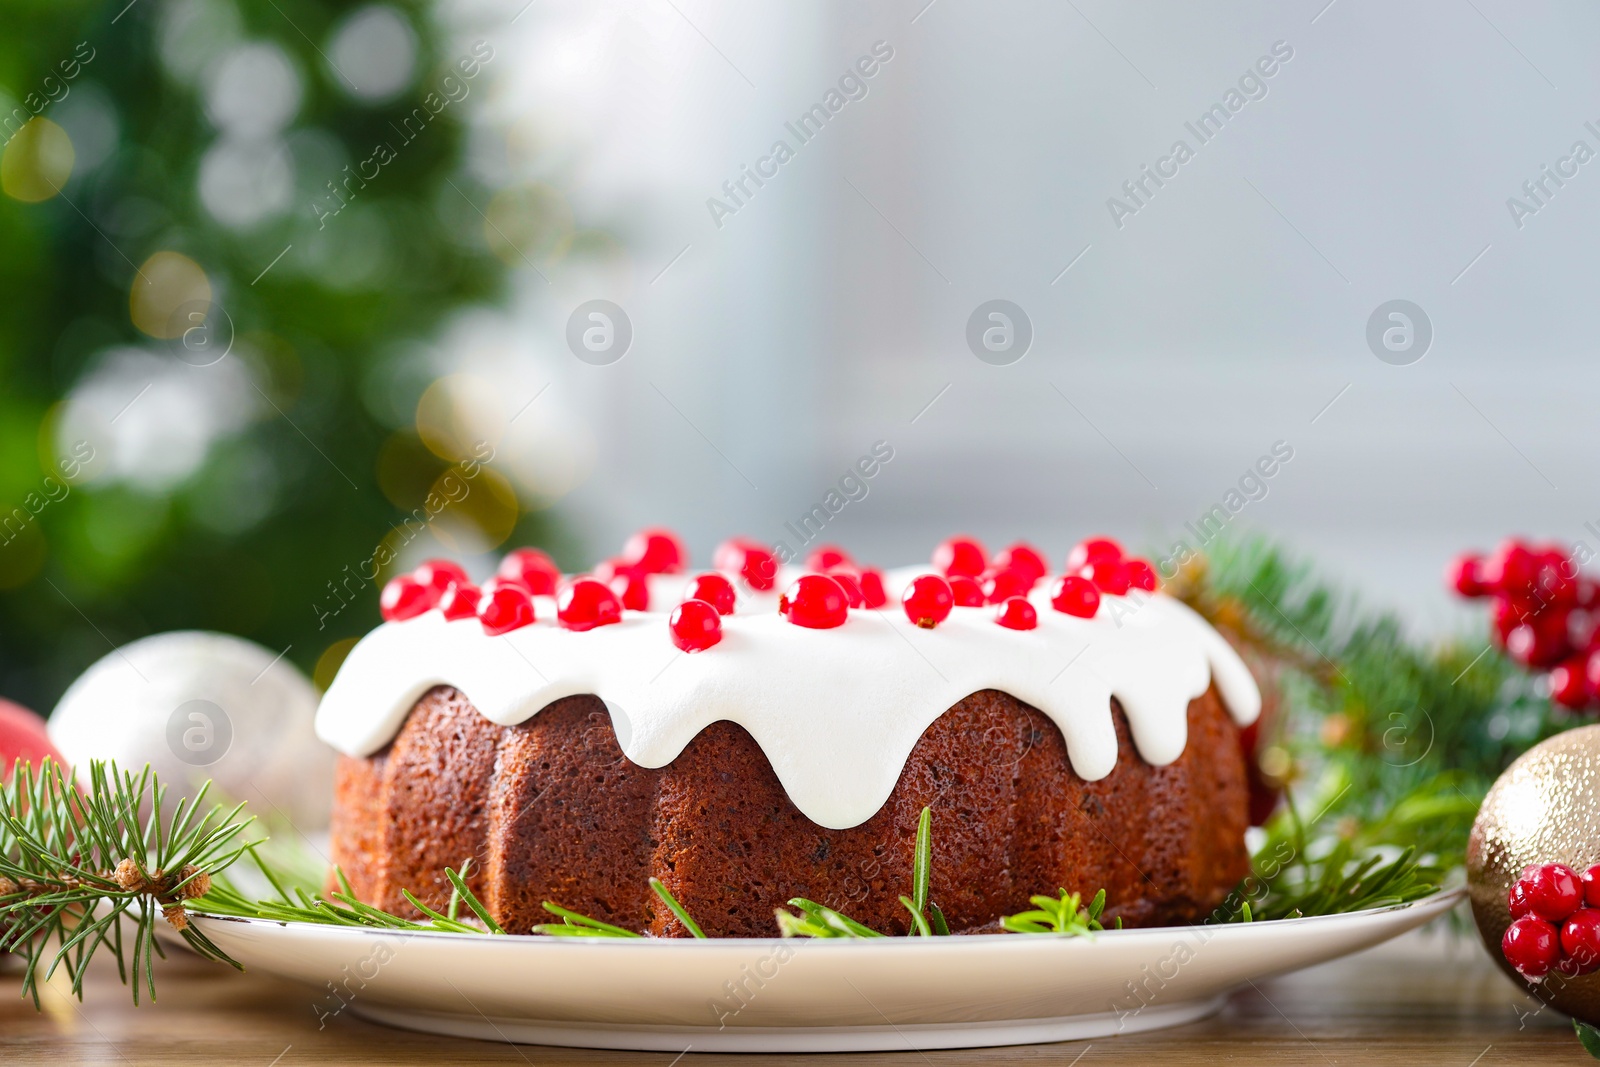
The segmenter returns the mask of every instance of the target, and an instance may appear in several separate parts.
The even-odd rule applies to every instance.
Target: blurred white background
[[[919,559],[940,536],[962,529],[994,542],[1028,536],[1059,558],[1074,539],[1100,530],[1155,549],[1220,500],[1257,458],[1284,440],[1295,454],[1235,523],[1276,534],[1429,631],[1457,624],[1439,574],[1451,553],[1517,532],[1600,545],[1600,484],[1588,456],[1600,439],[1591,306],[1600,205],[1600,160],[1582,167],[1518,228],[1506,201],[1583,141],[1600,150],[1599,11],[1585,2],[1306,0],[828,3],[494,1],[447,9],[463,36],[495,43],[494,85],[479,113],[477,168],[490,183],[558,173],[578,216],[604,218],[620,244],[610,270],[543,273],[523,266],[513,313],[466,316],[445,344],[449,366],[488,381],[519,417],[512,447],[541,465],[550,503],[602,547],[645,522],[676,526],[701,558],[729,532],[776,540],[877,439],[890,441],[896,457],[830,524],[827,537],[880,564]],[[568,315],[590,298],[615,300],[632,320],[633,344],[618,363],[580,363],[564,343]],[[1032,349],[1008,367],[980,362],[964,340],[968,315],[995,297],[1016,302],[1033,323]],[[1405,366],[1379,361],[1365,340],[1368,316],[1392,298],[1420,304],[1435,330],[1425,358]],[[787,130],[879,41],[894,54],[805,145]],[[1294,53],[1206,145],[1187,129],[1279,42]],[[1181,138],[1196,154],[1119,229],[1106,203]],[[718,227],[706,202],[783,138],[795,156]]]

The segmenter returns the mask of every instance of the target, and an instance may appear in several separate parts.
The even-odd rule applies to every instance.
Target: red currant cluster
[[[1048,573],[1048,566],[1040,552],[1025,543],[1015,543],[990,560],[981,544],[972,538],[956,537],[941,543],[935,551],[932,565],[942,573],[918,576],[906,588],[902,600],[908,619],[921,628],[933,628],[945,620],[954,606],[975,607],[987,604],[997,605],[995,622],[1010,629],[1028,630],[1037,627],[1037,612],[1026,596]],[[1147,561],[1127,556],[1119,543],[1107,538],[1091,538],[1076,545],[1067,556],[1064,572],[1053,580],[1050,590],[1050,603],[1058,611],[1081,618],[1092,618],[1099,609],[1102,594],[1125,595],[1133,589],[1154,591],[1158,584],[1156,573]]]
[[[555,597],[557,624],[577,632],[622,621],[622,611],[649,611],[651,577],[683,573],[688,556],[682,541],[667,529],[651,528],[632,535],[619,555],[598,563],[591,574],[565,578],[549,556],[533,547],[514,550],[502,559],[494,578],[480,587],[456,563],[433,559],[385,584],[379,604],[385,621],[403,621],[437,608],[448,620],[478,619],[487,634],[497,637],[536,622],[535,597]],[[1037,611],[1026,597],[1049,573],[1044,556],[1020,541],[991,558],[981,543],[969,537],[951,537],[936,547],[932,561],[938,573],[917,577],[904,592],[902,606],[913,623],[929,629],[944,621],[953,606],[994,606],[997,625],[1024,631],[1037,627]],[[734,575],[755,591],[774,589],[780,562],[769,548],[746,538],[732,538],[719,545],[713,557],[716,570],[693,576],[668,621],[672,642],[687,653],[709,649],[721,640],[721,617],[735,612]],[[842,548],[827,544],[814,549],[805,560],[805,570],[778,599],[778,611],[788,622],[811,629],[830,629],[844,624],[851,609],[880,609],[888,603],[883,572],[855,562]],[[1148,561],[1127,556],[1119,544],[1107,538],[1092,538],[1074,546],[1051,588],[1051,603],[1057,611],[1088,619],[1097,614],[1102,594],[1125,595],[1134,589],[1153,591],[1159,583]]]
[[[1446,579],[1464,597],[1493,599],[1492,632],[1494,640],[1514,659],[1531,668],[1549,671],[1550,697],[1560,707],[1574,710],[1600,706],[1600,585],[1580,574],[1577,566],[1560,547],[1507,540],[1490,556],[1467,553],[1452,561]]]
[[[1539,983],[1552,971],[1570,978],[1600,970],[1600,865],[1592,866],[1580,876],[1572,867],[1557,863],[1528,866],[1507,895],[1513,920],[1502,938],[1502,951],[1507,961],[1528,981]]]

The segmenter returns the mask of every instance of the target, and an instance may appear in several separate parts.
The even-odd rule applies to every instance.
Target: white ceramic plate
[[[1250,924],[1109,931],[1089,939],[999,935],[871,940],[650,940],[412,934],[349,928],[198,916],[198,922],[217,945],[248,967],[313,985],[308,996],[318,1014],[348,1012],[397,1027],[459,1036],[550,1045],[663,1051],[796,1052],[953,1048],[1059,1041],[1140,1031],[1192,1021],[1213,1012],[1241,984],[1347,955],[1409,931],[1450,910],[1463,892],[1450,889],[1404,907],[1342,915]]]

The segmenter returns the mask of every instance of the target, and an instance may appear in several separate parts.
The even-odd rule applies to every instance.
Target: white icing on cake
[[[1160,593],[1105,597],[1095,619],[1076,619],[1049,606],[1047,578],[1030,594],[1040,622],[1034,631],[1010,630],[993,622],[995,607],[955,608],[945,622],[930,631],[911,624],[898,603],[901,588],[928,568],[905,568],[885,575],[889,604],[878,610],[853,610],[843,627],[817,631],[789,623],[776,613],[777,592],[741,596],[737,613],[724,617],[721,643],[703,652],[684,654],[671,645],[666,617],[689,578],[679,575],[652,578],[652,612],[625,612],[622,622],[578,633],[557,626],[554,599],[536,597],[537,623],[498,637],[487,637],[476,619],[447,622],[438,611],[378,627],[354,648],[321,703],[315,724],[320,737],[349,756],[370,756],[394,738],[416,701],[437,684],[455,686],[492,722],[514,726],[561,697],[592,693],[606,702],[624,754],[643,767],[666,766],[702,730],[719,719],[738,723],[756,740],[797,809],[822,826],[841,830],[865,822],[887,801],[916,742],[931,723],[962,698],[986,688],[1003,691],[1049,715],[1063,733],[1073,769],[1087,781],[1106,777],[1119,757],[1109,701],[1120,700],[1140,756],[1153,765],[1168,765],[1185,749],[1187,705],[1214,681],[1235,722],[1246,726],[1258,716],[1261,697],[1247,667],[1224,639],[1187,606]]]

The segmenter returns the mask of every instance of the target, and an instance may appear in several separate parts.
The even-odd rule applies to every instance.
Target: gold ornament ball
[[[1467,851],[1467,875],[1473,916],[1489,954],[1515,982],[1560,1011],[1591,1024],[1600,1025],[1600,973],[1567,979],[1554,971],[1540,984],[1526,983],[1504,959],[1500,942],[1510,922],[1508,891],[1529,864],[1564,863],[1581,872],[1600,861],[1600,724],[1569,730],[1532,748],[1513,763],[1488,792],[1472,828]]]

